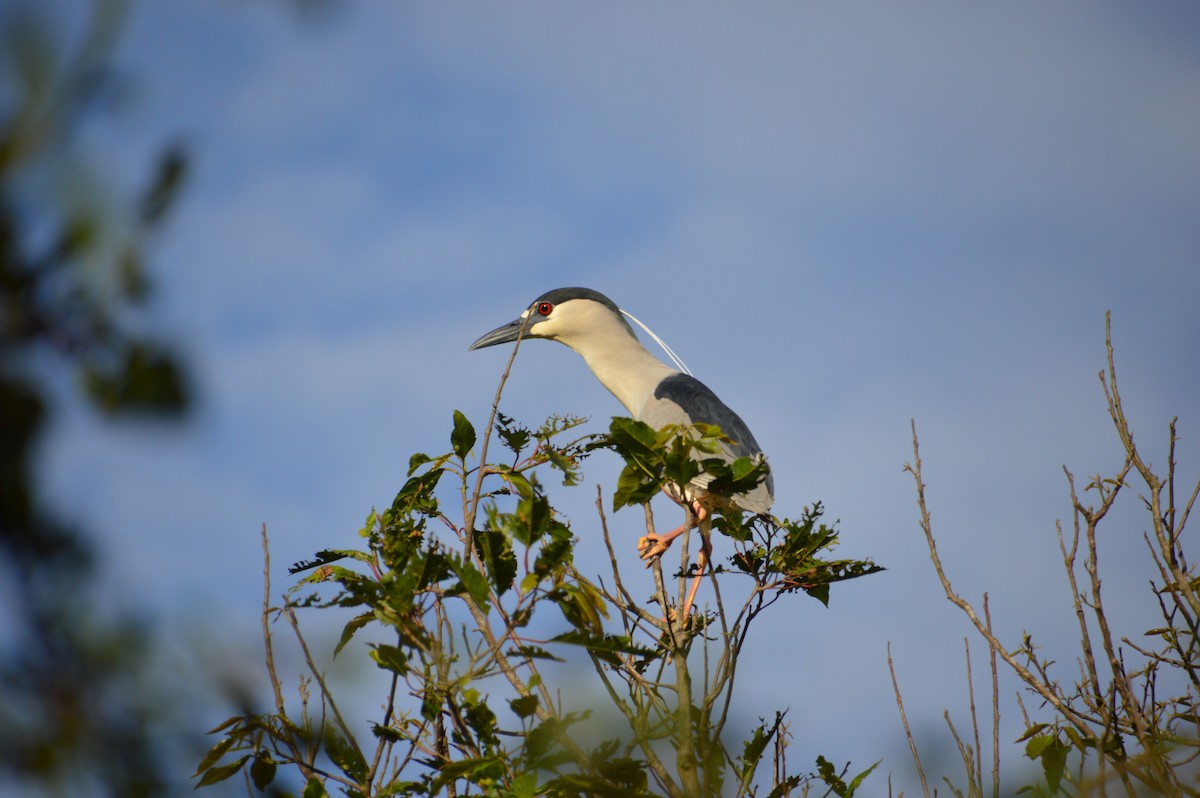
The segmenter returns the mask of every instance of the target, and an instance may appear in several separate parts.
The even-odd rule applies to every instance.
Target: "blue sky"
[[[134,5],[118,61],[133,82],[122,114],[88,133],[115,181],[138,185],[158,144],[180,137],[195,156],[191,185],[154,250],[157,321],[191,357],[197,381],[198,409],[185,429],[107,427],[71,410],[48,440],[45,468],[52,498],[99,533],[105,585],[122,600],[203,625],[256,660],[260,524],[270,525],[276,563],[297,561],[320,547],[351,545],[368,509],[390,502],[412,451],[444,451],[455,407],[482,424],[505,358],[500,349],[468,353],[466,345],[550,288],[582,284],[602,291],[650,325],[754,430],[776,472],[777,513],[793,516],[817,499],[841,522],[844,554],[874,557],[888,572],[835,589],[830,609],[801,599],[780,608],[753,646],[741,686],[749,718],[791,705],[797,764],[822,755],[896,773],[897,786],[915,792],[886,668],[889,640],[911,720],[925,748],[948,745],[942,709],[966,724],[962,645],[968,624],[941,596],[921,538],[910,477],[910,418],[917,422],[941,554],[961,592],[974,600],[987,590],[998,626],[1014,646],[1027,628],[1070,663],[1072,623],[1053,525],[1070,519],[1063,464],[1082,478],[1121,467],[1097,378],[1104,356],[1104,312],[1110,308],[1126,405],[1151,461],[1165,463],[1167,420],[1181,415],[1180,476],[1197,479],[1200,378],[1200,53],[1194,46],[1200,15],[1185,2],[1142,9],[1120,3],[890,4],[359,4],[302,22],[278,4],[178,2]],[[534,343],[523,349],[505,395],[505,412],[534,425],[551,413],[587,414],[598,431],[621,409],[566,347]],[[1138,502],[1130,495],[1104,541],[1105,589],[1132,636],[1151,626]],[[594,484],[613,485],[615,463],[590,460],[585,487],[552,496],[588,537]],[[1007,739],[1019,733],[1011,679],[1002,685]],[[627,511],[614,519],[633,550],[637,519]]]

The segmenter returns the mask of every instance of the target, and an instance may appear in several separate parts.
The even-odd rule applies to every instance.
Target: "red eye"
[[[548,302],[540,302],[537,307],[537,313],[543,316],[547,316],[553,311],[553,304]]]

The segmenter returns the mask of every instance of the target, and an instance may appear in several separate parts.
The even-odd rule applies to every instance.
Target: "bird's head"
[[[516,319],[485,334],[470,345],[469,351],[515,341],[519,338],[544,338],[559,341],[575,349],[584,340],[605,336],[636,336],[617,305],[605,295],[591,289],[576,287],[554,289],[540,296]]]

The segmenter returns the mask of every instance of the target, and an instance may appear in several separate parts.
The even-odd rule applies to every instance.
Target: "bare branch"
[[[925,798],[930,798],[930,793],[926,776],[919,755],[918,749],[907,720],[902,698],[895,671],[889,641],[887,645],[887,661],[892,682],[897,705],[905,733],[919,778]]]

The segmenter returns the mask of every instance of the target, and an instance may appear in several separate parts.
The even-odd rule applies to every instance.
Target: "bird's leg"
[[[658,533],[650,532],[638,540],[637,546],[641,559],[649,564],[651,560],[660,556],[668,550],[674,540],[690,528],[696,527],[708,513],[698,501],[692,500],[691,505],[692,517],[685,520],[684,524],[667,533]],[[678,502],[686,509],[688,505],[683,502]]]
[[[710,539],[711,520],[709,510],[698,501],[694,500],[690,503],[689,518],[678,528],[663,534],[649,533],[638,540],[638,547],[642,560],[652,560],[666,552],[675,538],[693,526],[698,527],[701,534],[701,548],[696,557],[696,571],[682,607],[681,618],[687,618],[699,588],[701,580],[707,569],[712,549]]]
[[[684,603],[681,616],[684,620],[689,617],[691,608],[703,577],[707,568],[712,549],[710,538],[711,524],[708,520],[708,515],[706,511],[698,524],[701,537],[701,548],[696,557],[696,571]]]

